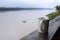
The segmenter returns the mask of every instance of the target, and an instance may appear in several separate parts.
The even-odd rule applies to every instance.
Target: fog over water
[[[38,29],[39,25],[38,23],[40,22],[38,22],[39,20],[37,19],[48,14],[54,11],[55,10],[20,10],[18,11],[10,11],[0,12],[0,40],[18,40],[25,36],[29,34],[35,30]],[[27,22],[24,22],[25,21]]]

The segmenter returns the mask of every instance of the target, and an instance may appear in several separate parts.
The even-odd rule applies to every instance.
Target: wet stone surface
[[[19,40],[48,40],[48,34],[43,34],[38,32],[38,30],[36,30],[30,34],[26,36]]]

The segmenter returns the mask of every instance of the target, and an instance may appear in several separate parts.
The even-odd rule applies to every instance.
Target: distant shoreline
[[[0,11],[4,11],[11,10],[56,10],[53,8],[6,8],[2,7],[1,9],[0,7]]]

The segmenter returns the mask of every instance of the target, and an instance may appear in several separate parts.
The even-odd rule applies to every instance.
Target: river
[[[19,10],[17,11],[8,11],[0,12],[0,40],[18,40],[25,36],[29,34],[35,30],[38,29],[39,25],[38,23],[40,22],[38,22],[39,20],[37,19],[48,14],[52,12],[54,12],[54,10]]]

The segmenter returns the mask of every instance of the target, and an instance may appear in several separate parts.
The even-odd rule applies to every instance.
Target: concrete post
[[[48,33],[48,32],[49,20],[42,17],[40,18],[39,19],[39,30],[38,28],[39,32],[40,33]]]

